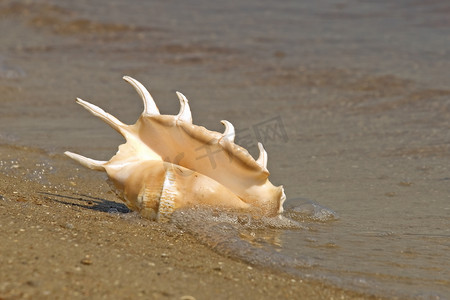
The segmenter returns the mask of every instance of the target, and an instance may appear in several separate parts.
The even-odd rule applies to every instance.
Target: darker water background
[[[220,120],[231,120],[237,131],[236,142],[257,155],[256,141],[263,142],[268,153],[272,183],[284,185],[292,204],[287,216],[297,218],[304,229],[285,228],[265,229],[249,226],[231,225],[230,232],[239,231],[240,238],[226,254],[307,277],[313,277],[365,293],[428,299],[446,299],[450,293],[450,88],[450,6],[448,1],[251,1],[229,1],[225,3],[205,1],[99,1],[1,1],[0,6],[1,41],[0,46],[0,138],[3,143],[39,147],[51,154],[69,150],[98,159],[105,159],[114,154],[122,140],[115,132],[75,105],[75,96],[93,102],[127,123],[134,123],[143,107],[135,91],[120,80],[123,75],[131,75],[149,88],[163,114],[176,114],[179,108],[174,91],[179,90],[189,98],[195,123],[222,132]],[[248,243],[273,258],[272,264],[242,254]],[[307,262],[294,267],[285,261]],[[332,217],[321,218],[329,212]]]

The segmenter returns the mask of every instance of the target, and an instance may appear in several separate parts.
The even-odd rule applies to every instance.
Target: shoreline
[[[286,299],[294,297],[313,299],[335,298],[346,299],[375,299],[379,298],[344,290],[315,281],[304,281],[289,275],[250,265],[219,254],[200,243],[197,239],[170,223],[162,224],[143,219],[133,213],[118,214],[111,213],[111,209],[122,210],[125,206],[117,201],[98,173],[83,172],[84,181],[76,176],[70,181],[70,160],[58,155],[52,157],[47,166],[40,165],[35,172],[46,174],[40,177],[52,185],[47,185],[18,176],[20,172],[32,172],[47,153],[37,149],[7,145],[0,145],[2,156],[2,172],[0,180],[0,225],[1,243],[0,299],[18,299],[56,297],[78,298],[83,297],[98,298],[111,297],[120,298],[151,297],[155,299],[207,299],[213,296],[219,299],[246,298],[272,299],[276,297]],[[38,169],[51,166],[55,172],[51,175]]]

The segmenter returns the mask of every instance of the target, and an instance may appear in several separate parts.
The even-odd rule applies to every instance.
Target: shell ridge
[[[269,174],[268,170],[267,170],[257,163],[254,159],[246,149],[236,144],[230,142],[226,140],[220,140],[219,143],[227,154],[230,155],[231,159],[236,159],[240,164],[245,166],[252,171],[256,171],[261,179],[264,180],[268,178]]]
[[[211,145],[215,144],[225,151],[230,155],[232,160],[235,158],[241,163],[246,166],[256,171],[260,171],[265,174],[266,178],[269,176],[269,172],[259,165],[246,149],[241,146],[234,143],[233,141],[229,140],[219,133],[214,131],[209,130],[202,126],[191,124],[181,123],[180,126],[189,136],[201,142]]]
[[[175,209],[175,202],[177,194],[177,187],[174,173],[173,172],[173,168],[170,164],[169,166],[165,168],[165,176],[162,188],[159,206],[157,216],[158,221],[165,221],[169,220],[171,215]]]
[[[262,166],[258,164],[256,160],[252,157],[248,150],[239,145],[227,140],[229,142],[224,142],[224,136],[218,132],[209,130],[203,126],[197,125],[177,119],[167,115],[160,115],[158,116],[151,116],[145,117],[148,122],[155,121],[158,123],[167,127],[180,127],[187,134],[199,142],[210,145],[215,145],[219,146],[230,155],[232,159],[236,158],[242,164],[256,171],[261,171],[267,179],[270,173]]]

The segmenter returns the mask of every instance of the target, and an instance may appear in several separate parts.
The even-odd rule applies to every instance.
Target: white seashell
[[[192,124],[192,117],[187,98],[182,94],[177,92],[181,107],[178,115],[161,115],[152,97],[142,84],[129,76],[123,78],[134,87],[144,101],[144,111],[134,125],[126,125],[97,106],[77,98],[77,102],[93,114],[103,120],[125,137],[126,143],[119,146],[118,152],[108,161],[98,161],[70,152],[65,152],[66,155],[89,168],[106,172],[128,207],[147,218],[159,220],[168,220],[175,209],[202,205],[247,211],[266,216],[274,216],[282,212],[282,205],[286,197],[282,186],[274,187],[268,179],[269,173],[267,169],[267,153],[259,142],[260,155],[256,162],[246,150],[234,143],[235,131],[233,125],[227,121],[221,121],[226,126],[223,134]],[[201,155],[203,148],[208,155]]]

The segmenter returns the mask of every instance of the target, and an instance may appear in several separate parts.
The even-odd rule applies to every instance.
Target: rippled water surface
[[[236,142],[257,155],[256,141],[263,142],[268,152],[272,183],[284,185],[288,197],[284,222],[219,216],[206,226],[185,221],[197,219],[182,213],[176,220],[219,252],[306,278],[311,277],[369,294],[430,299],[450,298],[450,26],[448,1],[284,1],[280,3],[265,1],[228,1],[224,3],[205,1],[126,1],[1,1],[0,8],[2,38],[0,42],[0,139],[2,143],[35,146],[50,153],[61,153],[66,149],[99,159],[108,159],[122,141],[115,132],[78,107],[72,100],[77,97],[93,102],[128,123],[134,122],[143,108],[135,91],[120,80],[123,75],[130,75],[148,86],[163,114],[177,114],[179,105],[174,92],[180,90],[189,98],[195,123],[221,132],[220,120],[227,119],[235,125],[237,132]]]

